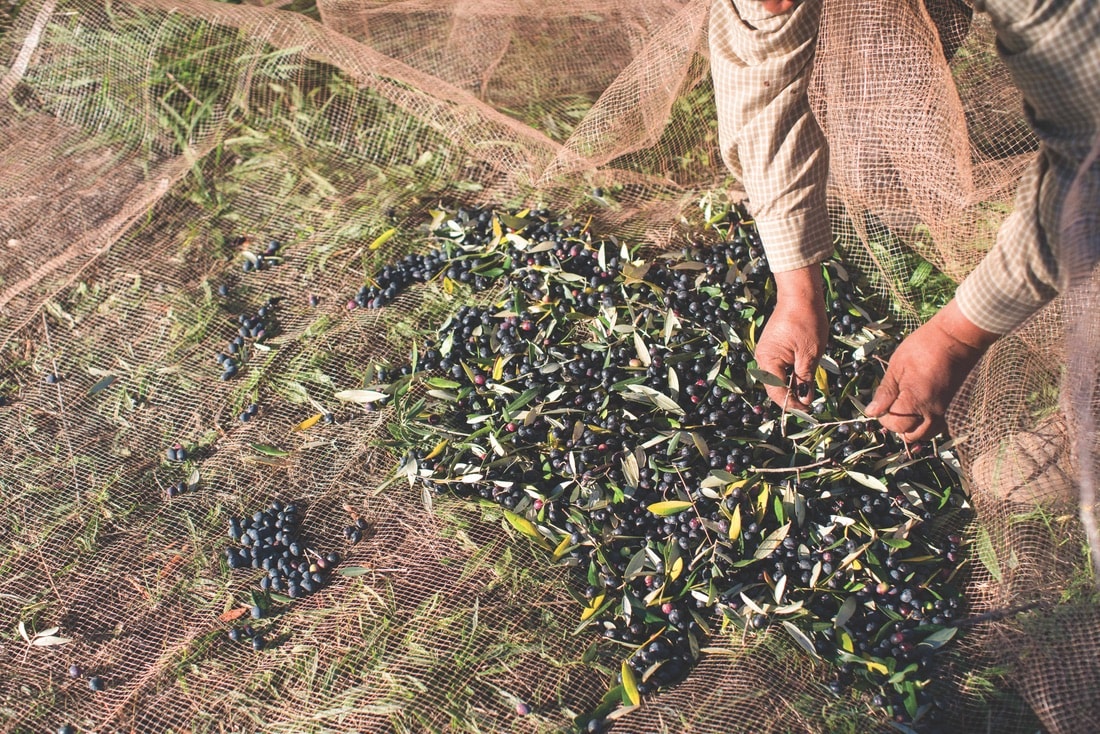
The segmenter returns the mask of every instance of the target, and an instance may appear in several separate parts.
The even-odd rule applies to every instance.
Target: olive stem
[[[831,458],[826,458],[814,463],[792,467],[775,467],[761,468],[751,467],[746,471],[754,473],[778,473],[799,472],[808,469],[834,464],[836,462]]]
[[[997,609],[961,620],[953,626],[960,628],[969,627],[989,621],[997,621],[1013,615],[1031,610],[1037,608],[1046,608],[1049,606],[1041,601],[1033,601],[1028,603],[1012,607]]]

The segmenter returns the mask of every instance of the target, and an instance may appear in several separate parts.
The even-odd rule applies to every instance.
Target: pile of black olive
[[[242,250],[242,269],[245,272],[260,271],[265,270],[274,265],[278,264],[282,261],[278,255],[281,244],[278,240],[273,239],[268,241],[263,251],[259,255],[248,250]],[[241,247],[249,243],[248,236],[237,236],[233,241],[234,246]]]
[[[231,569],[260,568],[266,573],[259,580],[260,591],[281,593],[291,598],[299,598],[315,592],[328,582],[330,572],[341,560],[336,553],[322,555],[311,550],[301,537],[299,511],[294,503],[285,505],[276,499],[267,510],[258,511],[250,517],[229,519],[228,536],[239,546],[226,549],[226,562]]]
[[[691,669],[704,638],[730,626],[749,631],[776,624],[809,654],[835,665],[831,691],[844,696],[852,684],[898,721],[930,720],[936,713],[930,686],[933,654],[953,637],[963,598],[949,582],[961,559],[961,539],[941,530],[959,517],[962,495],[944,458],[922,446],[909,447],[860,416],[899,337],[891,323],[871,317],[867,298],[840,264],[831,261],[824,270],[835,324],[810,411],[786,412],[768,400],[751,349],[774,302],[774,284],[754,225],[736,206],[716,226],[721,240],[647,258],[545,210],[500,213],[487,209],[460,209],[436,231],[428,256],[409,255],[376,274],[353,301],[379,308],[410,284],[439,277],[483,291],[496,283],[502,296],[488,307],[462,305],[416,353],[416,362],[392,369],[371,388],[405,400],[431,440],[409,451],[403,469],[431,488],[500,505],[510,525],[553,552],[554,561],[575,566],[582,579],[584,620],[627,653],[619,680],[624,702],[676,681]],[[594,731],[602,727],[598,713],[589,718]],[[414,380],[428,393],[407,389]]]
[[[228,341],[226,351],[215,354],[215,360],[222,369],[221,380],[228,380],[237,375],[241,367],[248,357],[247,352],[249,343],[261,343],[272,334],[272,323],[269,319],[279,299],[271,297],[260,307],[255,315],[240,314],[237,318],[237,333]]]

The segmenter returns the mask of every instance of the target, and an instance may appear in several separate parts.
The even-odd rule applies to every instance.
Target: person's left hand
[[[918,441],[927,439],[946,429],[944,417],[951,401],[976,363],[999,335],[980,329],[963,315],[954,300],[935,316],[905,339],[891,357],[887,371],[866,411],[868,416],[878,418],[881,426],[899,434],[904,441]]]

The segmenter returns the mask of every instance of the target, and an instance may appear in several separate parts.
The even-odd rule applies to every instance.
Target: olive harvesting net
[[[834,331],[808,413],[768,405],[751,351],[775,293],[752,222],[721,159],[707,59],[708,2],[689,0],[215,2],[211,0],[0,0],[0,689],[0,731],[618,731],[623,732],[1094,731],[1100,718],[1100,613],[1093,569],[1100,360],[1097,275],[1086,264],[1097,233],[1096,154],[1070,194],[1064,236],[1071,253],[1062,295],[990,349],[950,409],[951,438],[908,447],[859,416],[898,338],[930,316],[987,251],[1038,148],[986,18],[957,1],[825,2],[810,101],[831,145],[830,208],[839,256],[825,266]]]

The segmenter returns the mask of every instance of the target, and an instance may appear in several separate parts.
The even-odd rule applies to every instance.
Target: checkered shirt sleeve
[[[1100,232],[1093,230],[1072,245],[1062,242],[1061,233],[1066,196],[1076,175],[1088,176],[1095,192],[1100,168],[1095,162],[1087,170],[1084,165],[1093,146],[1100,142],[1100,4],[1094,0],[1054,0],[1044,3],[1040,13],[1034,0],[977,0],[975,8],[989,13],[998,36],[998,51],[1024,97],[1024,113],[1042,143],[1034,164],[1021,180],[1013,211],[998,231],[995,246],[959,287],[955,297],[962,313],[974,323],[992,333],[1008,333],[1055,296],[1070,279],[1069,267],[1091,270],[1100,259]],[[1100,207],[1100,201],[1085,204]]]
[[[975,324],[993,333],[1008,333],[1055,296],[1069,279],[1060,236],[1064,201],[1075,176],[1088,176],[1095,188],[1100,167],[1083,168],[1092,146],[1100,144],[1100,3],[1095,0],[1046,0],[1040,11],[1034,0],[974,0],[975,9],[989,14],[997,31],[998,50],[1025,99],[1025,113],[1042,144],[1033,166],[1020,182],[1014,210],[999,230],[995,246],[957,290],[958,307]],[[822,0],[802,0],[790,13],[768,16],[758,0],[715,0],[711,10],[710,41],[711,64],[719,119],[719,139],[724,160],[745,185],[772,268],[778,273],[821,262],[833,251],[825,203],[828,159],[827,145],[808,105],[806,90],[813,64]],[[1074,267],[1091,269],[1100,259],[1100,233],[1089,231],[1072,256]]]
[[[711,69],[718,114],[720,147],[726,164],[743,182],[772,271],[781,272],[819,263],[834,251],[826,204],[828,150],[825,138],[810,109],[807,92],[816,46],[822,0],[804,0],[793,11],[773,17],[764,12],[758,0],[717,0],[712,4],[709,36]]]

